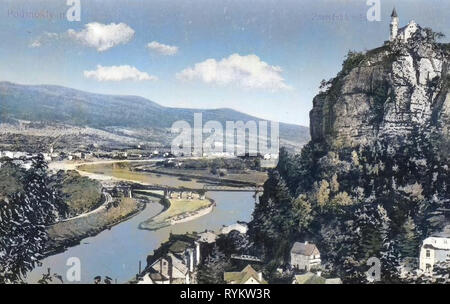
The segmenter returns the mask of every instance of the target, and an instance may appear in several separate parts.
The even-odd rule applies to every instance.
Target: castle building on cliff
[[[391,15],[390,32],[390,41],[399,40],[405,42],[418,30],[418,26],[416,22],[412,19],[406,27],[399,28],[399,19],[395,8],[394,8]]]

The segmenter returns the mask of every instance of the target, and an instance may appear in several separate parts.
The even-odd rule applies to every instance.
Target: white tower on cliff
[[[398,32],[399,20],[395,7],[394,8],[391,15],[390,32],[390,41],[393,41],[397,36]]]

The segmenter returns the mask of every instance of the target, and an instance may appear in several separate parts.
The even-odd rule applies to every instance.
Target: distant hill
[[[221,122],[225,127],[225,121],[238,121],[261,120],[255,117],[228,108],[214,109],[193,109],[165,107],[147,99],[136,96],[124,96],[96,94],[59,86],[47,85],[21,85],[8,82],[0,82],[0,122],[16,119],[30,121],[56,122],[71,125],[101,129],[112,127],[135,128],[170,128],[174,121],[183,120],[193,123],[194,113],[202,112],[203,116],[203,121],[214,120]],[[301,146],[309,140],[309,128],[297,125],[280,123],[280,134],[281,142],[290,145]]]

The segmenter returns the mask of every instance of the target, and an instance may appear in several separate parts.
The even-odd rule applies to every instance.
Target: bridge
[[[253,192],[263,192],[264,188],[261,186],[232,186],[212,185],[204,185],[202,190],[209,191],[234,191]]]
[[[188,191],[197,192],[201,190],[206,191],[231,191],[254,192],[263,192],[264,188],[261,186],[241,186],[235,185],[237,186],[214,185],[205,185],[200,189],[181,187],[166,186],[158,185],[148,185],[134,184],[132,186],[133,190],[152,190],[173,191],[177,192],[182,191]]]

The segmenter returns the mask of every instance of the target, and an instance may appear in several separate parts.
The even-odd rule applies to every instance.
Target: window
[[[429,258],[431,256],[430,251],[431,250],[426,250],[426,257]]]

